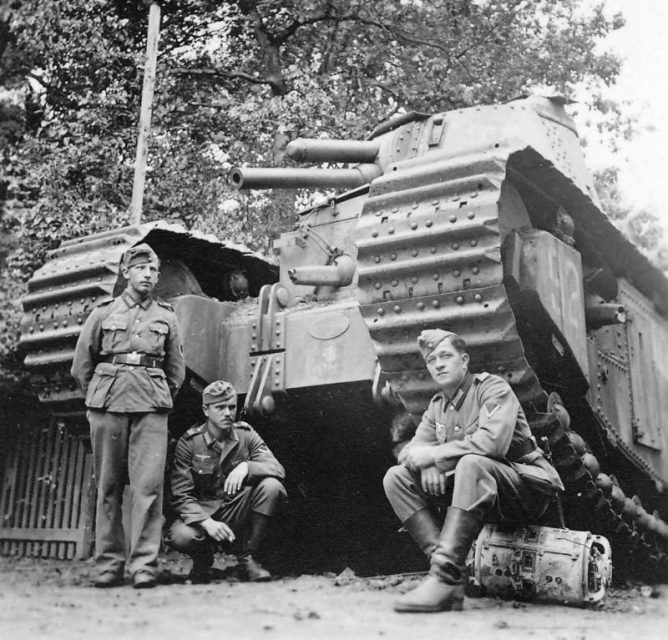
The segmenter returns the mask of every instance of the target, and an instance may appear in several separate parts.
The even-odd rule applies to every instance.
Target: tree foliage
[[[238,0],[163,0],[159,58],[143,219],[172,219],[260,249],[268,248],[271,238],[293,223],[290,195],[265,194],[240,197],[229,189],[224,176],[233,164],[285,165],[285,144],[295,136],[365,137],[377,123],[402,110],[430,112],[509,100],[546,84],[569,97],[582,84],[588,87],[592,108],[604,111],[607,127],[620,127],[614,111],[600,101],[600,87],[614,83],[619,70],[619,59],[596,48],[597,42],[622,24],[620,17],[606,19],[601,6],[585,9],[578,0]],[[0,181],[0,256],[3,272],[3,341],[5,354],[14,348],[19,291],[47,250],[61,240],[128,223],[148,10],[146,1],[130,0],[14,0],[0,8],[0,136],[3,177]]]
[[[612,167],[594,173],[595,184],[601,201],[602,207],[615,225],[659,268],[668,276],[668,248],[664,229],[656,215],[648,210],[634,206],[625,200],[619,189],[619,172],[617,168]]]

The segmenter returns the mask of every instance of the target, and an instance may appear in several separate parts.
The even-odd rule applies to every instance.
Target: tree
[[[580,0],[277,0],[163,0],[158,72],[143,219],[169,218],[266,250],[272,238],[292,224],[294,194],[264,194],[241,197],[227,186],[224,173],[234,164],[285,165],[286,142],[299,135],[364,138],[377,123],[400,111],[436,111],[509,100],[547,83],[569,97],[583,83],[589,87],[595,109],[599,87],[614,82],[620,63],[614,56],[596,51],[595,43],[622,24],[620,18],[606,19],[601,7],[582,9]],[[136,0],[14,0],[0,15],[0,32],[6,35],[0,54],[0,105],[11,117],[0,132],[6,142],[1,158],[5,176],[0,188],[0,227],[17,244],[2,266],[4,279],[20,289],[49,248],[62,240],[128,222],[147,12],[146,3]],[[13,310],[3,310],[6,353],[14,348],[18,290],[0,292]],[[608,126],[620,126],[610,115]]]
[[[602,207],[613,223],[628,238],[661,270],[668,274],[668,244],[664,229],[656,215],[649,211],[639,208],[628,202],[621,195],[618,184],[619,172],[617,168],[609,167],[594,174],[596,188],[601,200]]]

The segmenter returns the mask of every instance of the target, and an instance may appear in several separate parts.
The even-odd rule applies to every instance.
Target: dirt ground
[[[208,585],[191,585],[184,580],[189,567],[184,557],[172,553],[162,560],[161,584],[153,590],[135,591],[129,585],[111,590],[91,589],[92,562],[0,558],[0,638],[8,639],[54,638],[72,640],[79,638],[188,640],[211,638],[253,639],[404,638],[453,638],[506,640],[522,638],[560,640],[651,640],[665,637],[668,624],[668,585],[630,585],[610,590],[605,607],[596,610],[498,600],[494,598],[467,598],[463,613],[397,614],[391,609],[393,598],[420,580],[416,575],[358,578],[350,571],[338,574],[288,576],[263,584],[239,583],[234,577],[233,561],[223,556],[216,561],[222,573],[220,580]]]

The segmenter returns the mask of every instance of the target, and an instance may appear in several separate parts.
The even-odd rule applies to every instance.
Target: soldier
[[[287,497],[282,482],[285,471],[260,436],[246,422],[235,422],[237,406],[237,394],[231,383],[219,380],[211,383],[203,391],[203,410],[206,422],[187,431],[177,444],[171,478],[171,503],[178,517],[169,528],[167,540],[175,549],[191,556],[194,562],[189,577],[193,583],[205,583],[210,580],[214,549],[222,542],[233,542],[242,526],[248,533],[238,558],[241,578],[250,581],[268,581],[272,575],[254,558],[266,536],[271,518],[280,508]]]
[[[146,243],[128,249],[121,260],[121,273],[127,280],[127,288],[119,297],[103,301],[93,310],[83,327],[75,350],[72,372],[86,395],[87,416],[90,424],[94,469],[97,487],[95,560],[98,572],[94,585],[102,588],[123,585],[125,554],[125,546],[122,519],[122,498],[125,484],[128,478],[132,497],[130,558],[129,567],[135,589],[155,587],[155,574],[161,537],[164,472],[168,438],[167,415],[173,404],[173,398],[184,380],[185,370],[182,343],[176,315],[170,305],[151,296],[159,276],[159,259]]]
[[[384,479],[385,492],[394,510],[414,540],[430,560],[430,573],[419,586],[401,597],[395,604],[395,610],[402,612],[427,612],[462,609],[464,597],[463,575],[464,563],[472,544],[486,521],[501,519],[524,522],[537,519],[543,514],[556,492],[564,489],[559,476],[537,447],[518,399],[506,381],[490,373],[473,374],[468,371],[469,358],[464,341],[454,333],[441,330],[428,330],[421,333],[417,343],[430,374],[440,389],[430,402],[413,438],[398,456],[399,465],[389,469]],[[437,506],[448,507],[445,522],[440,527],[434,511]]]

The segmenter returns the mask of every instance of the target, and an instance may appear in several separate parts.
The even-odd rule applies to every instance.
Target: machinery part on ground
[[[581,606],[602,606],[612,579],[612,553],[610,543],[605,537],[587,532],[539,526],[530,526],[519,529],[506,529],[489,524],[483,528],[474,545],[468,561],[469,575],[468,591],[472,595],[487,595]]]
[[[531,98],[496,106],[477,107],[433,115],[407,113],[378,127],[367,141],[296,141],[289,150],[293,159],[359,165],[333,169],[244,169],[232,174],[232,183],[241,188],[357,187],[301,212],[296,228],[274,241],[280,272],[242,267],[249,282],[248,296],[241,300],[209,293],[214,279],[231,282],[214,262],[189,270],[199,256],[187,243],[164,282],[189,283],[206,293],[169,296],[190,339],[185,347],[193,382],[222,377],[233,381],[244,398],[249,418],[264,422],[278,445],[290,419],[284,411],[316,417],[289,443],[299,469],[304,446],[314,446],[314,434],[337,433],[332,402],[355,391],[370,419],[359,433],[398,451],[415,426],[435,389],[414,341],[423,328],[446,328],[461,334],[469,346],[472,371],[485,370],[508,379],[521,401],[538,442],[544,438],[567,488],[562,501],[567,527],[607,536],[619,557],[630,557],[630,567],[665,566],[668,547],[668,434],[661,420],[667,413],[668,281],[610,222],[602,211],[572,123],[559,99]],[[31,337],[48,329],[35,314],[48,296],[60,300],[60,285],[80,287],[96,242],[106,242],[120,231],[82,240],[84,263],[69,274],[63,267],[51,282],[39,282],[59,258],[55,254],[33,284],[45,298],[29,300],[22,335],[31,369],[41,376],[44,340]],[[53,346],[72,345],[77,333],[62,334],[45,335]],[[171,243],[157,243],[158,256],[173,250]],[[83,321],[91,304],[71,317]],[[62,352],[58,367],[65,368],[70,354]],[[608,477],[613,486],[599,485],[600,473]],[[328,460],[332,452],[322,449],[320,461]],[[353,440],[333,438],[352,447]]]

